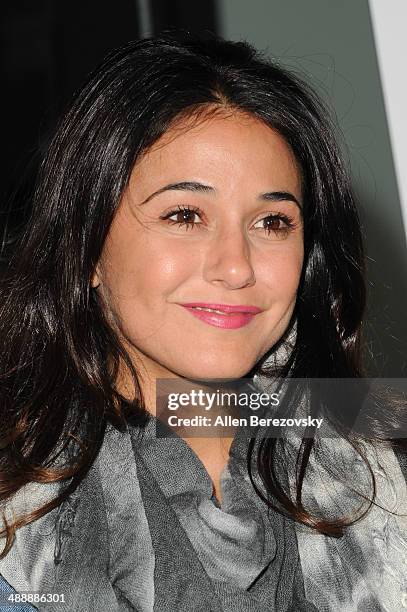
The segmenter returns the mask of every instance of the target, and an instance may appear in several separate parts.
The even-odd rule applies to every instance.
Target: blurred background
[[[407,185],[402,169],[407,162],[406,86],[401,62],[406,45],[403,24],[407,22],[407,0],[249,0],[116,0],[112,3],[105,0],[7,0],[0,5],[0,75],[2,86],[2,158],[0,183],[1,235],[4,260],[14,247],[8,236],[23,223],[29,209],[33,182],[40,158],[66,104],[91,70],[98,65],[106,53],[127,41],[156,34],[168,28],[182,28],[201,33],[214,32],[232,40],[247,40],[308,80],[332,109],[346,157],[350,160],[354,187],[358,199],[366,245],[368,272],[368,310],[365,328],[365,350],[370,376],[407,377],[407,319],[405,315],[407,295],[407,251],[406,247]]]

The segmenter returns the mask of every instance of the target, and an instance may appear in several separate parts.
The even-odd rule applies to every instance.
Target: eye
[[[177,224],[181,227],[185,226],[186,230],[189,227],[193,228],[194,225],[197,224],[196,218],[201,219],[202,217],[202,213],[200,209],[196,207],[188,206],[183,206],[179,205],[176,210],[172,210],[159,218],[167,221],[172,225]]]
[[[272,232],[276,234],[283,235],[288,234],[295,226],[294,220],[286,215],[279,213],[270,214],[256,222],[253,227],[256,229],[261,229],[268,234]]]

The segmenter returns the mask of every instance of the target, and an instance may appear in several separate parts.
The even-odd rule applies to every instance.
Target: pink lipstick
[[[255,315],[263,310],[255,306],[247,305],[232,305],[194,302],[193,303],[179,304],[191,312],[192,315],[206,323],[213,326],[226,329],[236,329],[245,326],[253,319]]]

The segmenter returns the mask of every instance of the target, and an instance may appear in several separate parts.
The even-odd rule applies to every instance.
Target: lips
[[[247,305],[232,305],[213,303],[205,303],[195,302],[193,303],[180,304],[183,306],[190,308],[198,308],[208,310],[208,309],[218,311],[222,314],[249,313],[254,314],[261,312],[261,309],[255,306]]]
[[[246,305],[233,305],[206,303],[188,303],[180,305],[187,309],[193,316],[210,325],[220,328],[229,329],[236,329],[244,326],[250,323],[254,316],[262,310],[256,306]]]

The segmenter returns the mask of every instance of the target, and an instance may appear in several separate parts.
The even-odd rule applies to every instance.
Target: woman
[[[304,83],[257,55],[248,44],[169,37],[134,42],[112,54],[81,90],[61,124],[40,171],[31,217],[2,285],[1,354],[2,466],[1,483],[6,539],[0,570],[6,590],[55,595],[30,602],[39,609],[55,610],[64,598],[66,610],[399,610],[405,587],[405,480],[392,446],[373,442],[380,436],[372,423],[367,442],[353,434],[344,413],[309,388],[307,411],[314,418],[322,414],[335,439],[318,437],[313,422],[298,436],[272,433],[263,426],[249,439],[238,426],[234,436],[156,435],[156,395],[162,378],[176,391],[180,383],[221,380],[233,384],[246,378],[263,391],[280,380],[358,378],[360,374],[360,337],[364,300],[362,249],[359,224],[348,178],[323,107]],[[303,389],[293,384],[269,414],[286,418],[296,414]],[[346,486],[350,468],[356,481]],[[372,545],[372,529],[381,543]]]

